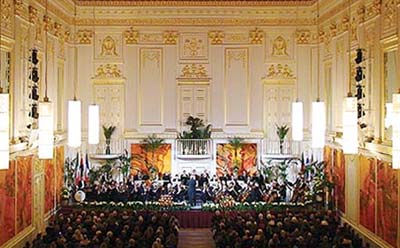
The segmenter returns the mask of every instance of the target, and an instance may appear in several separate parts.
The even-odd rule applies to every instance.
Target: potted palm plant
[[[107,127],[103,125],[103,131],[106,141],[106,149],[105,153],[107,154],[111,154],[110,144],[111,142],[111,137],[114,132],[116,128],[116,126],[109,125],[111,126]]]
[[[279,140],[280,150],[280,154],[284,153],[283,152],[283,146],[284,140],[289,130],[289,127],[286,125],[284,125],[280,126],[276,125],[277,129],[277,133]]]
[[[157,163],[155,156],[156,151],[163,145],[165,144],[164,141],[165,140],[161,138],[157,138],[155,134],[152,134],[143,140],[144,146],[145,151],[151,153],[151,162],[147,165],[151,176],[153,178],[155,178],[156,174],[158,173],[156,165],[156,161]]]

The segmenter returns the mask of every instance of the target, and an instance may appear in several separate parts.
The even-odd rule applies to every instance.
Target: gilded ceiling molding
[[[257,28],[253,29],[255,30],[250,30],[249,35],[250,44],[262,44],[262,43],[264,39],[264,31],[261,30]]]
[[[4,28],[8,30],[11,29],[12,25],[12,19],[13,15],[12,10],[12,0],[0,0],[2,2],[1,17],[2,23],[1,21],[2,28]]]
[[[29,18],[29,22],[35,24],[38,18],[38,10],[34,7],[31,5],[28,8]]]
[[[83,30],[78,30],[76,36],[77,34],[77,40],[78,44],[91,44],[91,40],[93,36],[93,32],[92,30],[82,29]]]
[[[83,6],[94,6],[92,5],[101,6],[164,6],[229,6],[227,7],[234,6],[311,6],[316,0],[283,0],[279,1],[271,0],[266,1],[256,0],[236,0],[238,1],[230,0],[223,0],[203,1],[193,0],[195,1],[181,0],[174,0],[168,1],[166,0],[162,1],[158,0],[154,1],[142,0],[131,1],[111,0],[89,0],[79,0],[76,4]]]
[[[177,26],[213,26],[217,25],[224,26],[282,26],[295,25],[296,21],[293,19],[287,19],[283,18],[275,19],[255,19],[233,18],[137,18],[133,19],[99,19],[96,21],[97,25],[104,26],[168,26],[172,25]],[[77,25],[86,26],[91,25],[92,21],[91,19],[77,19]],[[298,25],[312,25],[313,21],[310,19],[304,19],[304,23],[298,23]]]
[[[139,31],[135,30],[134,31],[132,26],[129,30],[125,31],[124,31],[123,35],[125,39],[125,43],[128,44],[138,44],[139,36]]]
[[[175,45],[177,44],[178,34],[176,31],[164,31],[163,36],[163,43],[167,45]]]
[[[217,30],[219,31],[210,31],[208,34],[208,36],[210,40],[212,45],[224,44],[223,43],[225,35],[223,31]]]
[[[297,44],[310,44],[311,42],[311,31],[307,29],[308,30],[297,30],[296,33],[296,40]]]

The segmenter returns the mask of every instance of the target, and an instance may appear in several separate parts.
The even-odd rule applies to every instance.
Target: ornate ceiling
[[[101,6],[278,6],[309,5],[313,4],[317,0],[192,0],[194,1],[186,0],[158,0],[154,1],[148,0],[75,0],[79,5],[94,6],[92,5]]]

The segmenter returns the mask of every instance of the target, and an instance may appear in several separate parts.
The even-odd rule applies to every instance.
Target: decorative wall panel
[[[291,105],[294,99],[295,91],[294,85],[265,84],[264,89],[264,111],[263,109],[264,117],[264,127],[265,133],[267,138],[271,140],[278,140],[276,133],[276,125],[285,125],[291,123]]]
[[[335,194],[335,199],[336,207],[345,214],[346,209],[345,200],[345,185],[346,179],[345,181],[346,174],[345,163],[345,159],[343,151],[339,149],[335,149],[334,152],[334,180],[335,186],[334,190]]]
[[[32,218],[33,204],[32,200],[33,192],[32,194],[33,186],[33,155],[29,155],[31,156],[19,157],[17,159],[17,193],[16,191],[17,199],[17,218],[16,216],[17,224],[17,233],[21,232],[21,231],[32,224]]]
[[[54,209],[55,205],[54,206],[55,186],[55,176],[54,161],[52,160],[44,160],[45,184],[44,183],[45,191],[45,196],[44,213],[47,214]]]
[[[377,235],[390,244],[395,247],[397,243],[398,229],[398,213],[399,209],[398,204],[398,175],[397,171],[393,169],[390,163],[378,159],[377,164],[377,231]]]
[[[113,137],[117,137],[124,132],[124,102],[125,104],[124,86],[123,84],[113,83],[108,84],[99,84],[94,86],[95,90],[96,103],[100,106],[100,121],[102,125],[113,125],[117,127],[115,133],[116,135]]]
[[[105,60],[109,61],[110,59],[115,60],[117,60],[122,59],[123,53],[122,39],[122,35],[118,33],[99,33],[101,34],[96,34],[96,59]]]
[[[249,144],[244,144],[236,150],[229,144],[217,144],[217,161],[216,159],[217,167],[217,175],[220,176],[227,174],[232,175],[234,172],[240,175],[245,171],[248,175],[252,175],[256,173],[257,169],[257,144],[253,143],[247,143]]]
[[[204,121],[205,124],[209,122],[209,85],[183,85],[179,87],[179,112],[178,121],[183,125],[187,118],[190,116],[198,117]]]
[[[142,144],[131,144],[131,154],[132,158],[131,165],[131,171],[135,176],[139,171],[144,175],[161,175],[165,173],[171,173],[171,144],[164,144],[154,151],[146,150],[146,146]]]
[[[360,197],[359,195],[360,207],[359,216],[360,224],[372,232],[375,232],[376,208],[376,192],[377,187],[376,172],[376,159],[372,158],[361,155],[358,157],[360,168]]]
[[[249,73],[249,55],[248,48],[225,48],[224,67],[224,73],[225,113],[225,126],[249,126],[249,94],[250,90]]]
[[[163,94],[164,86],[164,72],[163,65],[164,61],[162,48],[140,48],[139,85],[138,97],[139,103],[139,126],[163,126],[163,108],[164,92]]]
[[[55,180],[56,190],[55,188],[56,196],[56,207],[60,206],[62,192],[64,185],[64,146],[58,146],[60,147],[56,147],[56,153],[55,151],[56,156],[55,171]]]
[[[2,245],[12,238],[15,234],[16,228],[15,223],[15,196],[16,198],[15,189],[16,185],[15,184],[15,178],[16,174],[15,161],[11,160],[9,166],[9,170],[0,170],[0,225],[1,229],[0,234],[0,246]]]

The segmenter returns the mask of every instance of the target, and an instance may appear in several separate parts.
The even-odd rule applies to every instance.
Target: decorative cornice
[[[276,19],[254,18],[215,18],[211,17],[205,18],[173,18],[146,18],[124,19],[105,19],[97,20],[96,23],[97,26],[128,26],[126,25],[135,26],[204,26],[213,26],[217,25],[226,26],[282,26],[287,25],[291,26],[298,25],[312,25],[313,21],[310,19],[304,19],[298,23],[295,19],[285,18]],[[77,21],[77,25],[84,26],[88,26],[92,23],[92,19],[81,19]]]
[[[313,4],[316,0],[282,0],[278,1],[274,0],[236,0],[225,0],[203,1],[196,0],[192,1],[184,0],[173,0],[169,1],[165,0],[164,1],[156,0],[157,1],[139,0],[132,1],[126,0],[104,0],[100,1],[96,0],[84,0],[82,1],[76,1],[78,5],[85,6],[149,6],[211,6],[273,6],[309,6]]]

